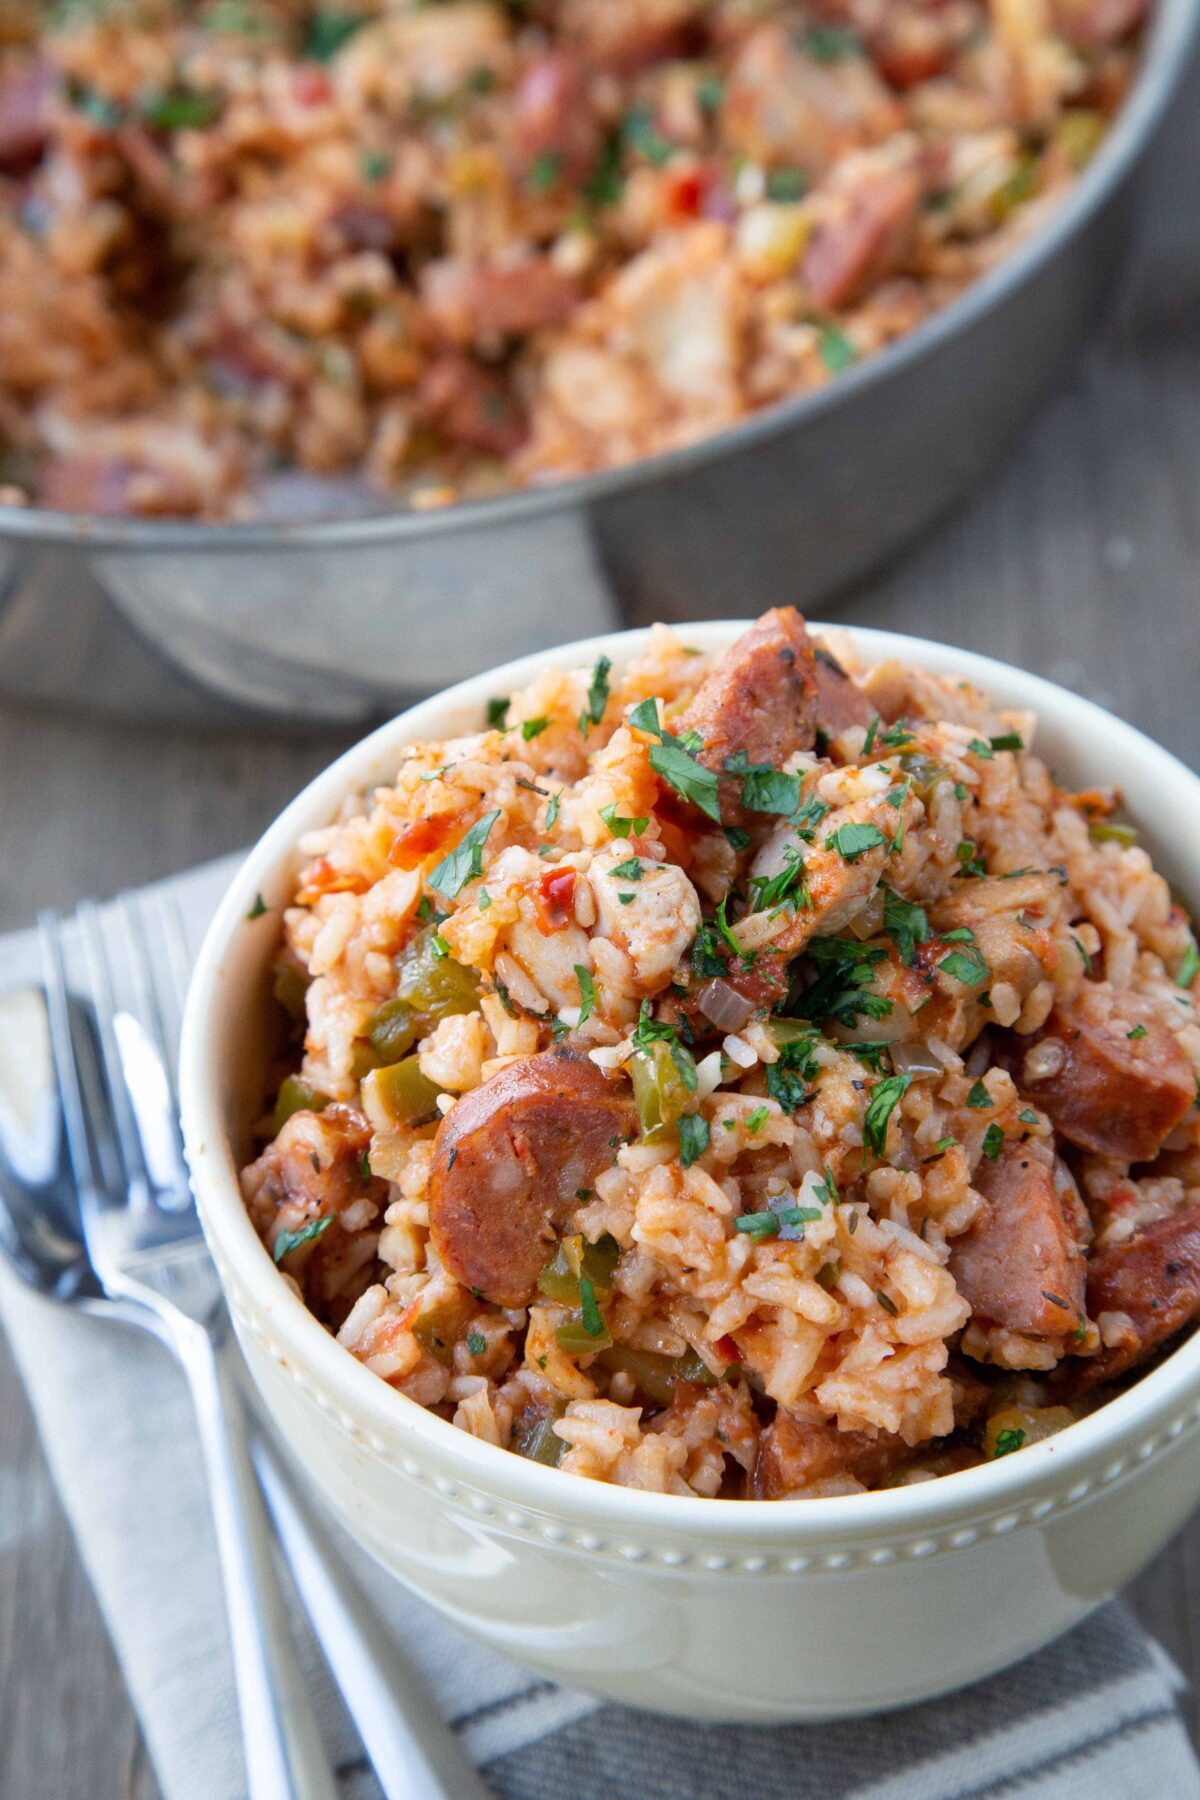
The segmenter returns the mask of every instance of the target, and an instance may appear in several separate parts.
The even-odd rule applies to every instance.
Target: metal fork
[[[270,1531],[248,1452],[239,1392],[229,1358],[219,1353],[229,1331],[214,1267],[207,1255],[188,1186],[174,1100],[178,1006],[188,959],[179,915],[161,891],[117,902],[106,921],[90,903],[78,909],[76,945],[69,944],[59,915],[45,912],[39,921],[54,1060],[88,1259],[106,1295],[174,1351],[190,1384],[213,1511],[234,1663],[251,1800],[335,1800],[335,1782],[315,1726],[291,1642],[271,1555]],[[80,969],[79,982],[69,982],[68,964]]]

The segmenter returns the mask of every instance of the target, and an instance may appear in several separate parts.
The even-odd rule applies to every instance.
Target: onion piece
[[[895,1073],[913,1075],[938,1075],[944,1073],[944,1064],[933,1052],[924,1045],[913,1043],[893,1043],[889,1045],[890,1059]]]
[[[754,1004],[721,977],[707,982],[697,993],[697,1003],[700,1010],[713,1025],[724,1032],[738,1032],[755,1012]]]

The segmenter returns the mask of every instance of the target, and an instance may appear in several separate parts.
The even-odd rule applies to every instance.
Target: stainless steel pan
[[[362,717],[540,645],[656,618],[748,615],[785,600],[812,607],[892,552],[977,481],[1012,437],[1100,314],[1134,242],[1146,153],[1186,73],[1200,16],[1200,0],[1160,0],[1139,78],[1101,151],[1048,225],[941,314],[824,390],[781,405],[685,450],[557,487],[434,512],[299,524],[216,526],[182,522],[100,520],[34,509],[0,508],[0,593],[61,607],[99,586],[138,632],[209,690],[281,716]]]

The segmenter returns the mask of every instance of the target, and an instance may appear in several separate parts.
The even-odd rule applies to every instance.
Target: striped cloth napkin
[[[694,1726],[616,1708],[534,1677],[459,1633],[378,1570],[329,1521],[327,1529],[363,1594],[387,1625],[405,1681],[416,1671],[501,1800],[607,1800],[615,1792],[652,1800],[1113,1800],[1200,1800],[1200,1772],[1176,1709],[1180,1674],[1119,1604],[1107,1607],[1067,1637],[1004,1674],[940,1701],[871,1719],[779,1729]],[[186,1393],[167,1352],[118,1326],[67,1313],[27,1292],[0,1274],[0,1313],[38,1421],[50,1466],[114,1642],[166,1800],[245,1800],[236,1709],[212,1531]],[[294,1621],[312,1701],[347,1800],[378,1800],[379,1790],[299,1612]],[[195,943],[232,868],[226,861],[172,882]],[[0,989],[37,978],[38,963],[31,933],[0,939]]]

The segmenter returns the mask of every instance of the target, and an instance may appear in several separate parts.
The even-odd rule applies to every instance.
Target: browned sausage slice
[[[1016,1144],[1003,1151],[995,1162],[982,1161],[973,1182],[989,1204],[970,1231],[953,1242],[949,1266],[961,1294],[982,1321],[1038,1336],[1058,1336],[1076,1329],[1084,1317],[1085,1263],[1077,1237],[1078,1221],[1067,1217],[1050,1169]]]
[[[1026,1050],[1019,1082],[1065,1138],[1084,1149],[1129,1163],[1151,1161],[1196,1100],[1196,1077],[1188,1058],[1151,1009],[1132,996],[1115,994],[1103,984],[1089,984],[1073,1000],[1055,1007],[1037,1041],[1036,1050]]]
[[[578,1193],[614,1160],[618,1144],[635,1126],[634,1108],[630,1089],[609,1080],[587,1057],[559,1048],[511,1064],[458,1100],[437,1133],[430,1190],[430,1233],[442,1263],[457,1280],[499,1306],[519,1307],[529,1303],[563,1217]]]
[[[1112,1379],[1146,1359],[1157,1348],[1200,1313],[1200,1207],[1192,1205],[1154,1223],[1094,1257],[1088,1270],[1087,1295],[1089,1314],[1096,1319],[1103,1313],[1126,1313],[1131,1323],[1126,1340],[1102,1351],[1092,1360],[1078,1365],[1078,1383],[1087,1388]]]
[[[835,1423],[803,1421],[781,1407],[761,1439],[753,1477],[755,1498],[766,1500],[781,1499],[818,1481],[849,1474],[867,1487],[873,1486],[912,1456],[912,1448],[897,1434],[881,1433],[875,1438],[864,1432],[839,1430]]]
[[[914,1448],[897,1434],[842,1431],[832,1422],[804,1421],[781,1406],[760,1440],[753,1478],[754,1497],[767,1500],[783,1498],[815,1482],[846,1473],[871,1488],[914,1456]],[[965,1426],[981,1411],[990,1390],[962,1364],[956,1361],[946,1371],[952,1383],[955,1427]]]
[[[843,196],[841,212],[821,222],[814,231],[804,257],[803,278],[814,305],[822,309],[840,308],[853,302],[900,265],[909,248],[921,200],[921,184],[916,174],[910,169],[882,169],[867,173]]]
[[[726,774],[727,760],[739,754],[752,764],[766,764],[778,769],[794,751],[811,748],[819,730],[833,737],[853,722],[868,726],[875,710],[850,676],[827,650],[813,642],[801,614],[793,607],[771,609],[740,637],[712,668],[680,721],[679,732],[695,731],[704,742],[697,758],[721,778],[721,817],[728,825],[746,817],[740,802],[742,778]],[[761,822],[761,815],[750,814],[751,821]]]
[[[0,172],[11,175],[23,175],[37,163],[45,151],[50,129],[49,108],[53,90],[53,80],[48,62],[36,59],[0,83]]]

